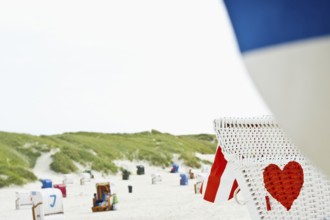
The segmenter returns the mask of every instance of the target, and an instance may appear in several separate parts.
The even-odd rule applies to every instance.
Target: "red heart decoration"
[[[263,175],[264,183],[265,187],[270,194],[285,207],[289,211],[294,201],[299,195],[304,182],[304,177],[303,170],[300,164],[294,161],[292,161],[285,165],[282,171],[277,165],[273,164],[268,165],[264,170]]]

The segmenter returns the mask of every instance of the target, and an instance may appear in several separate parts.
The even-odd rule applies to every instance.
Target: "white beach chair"
[[[194,185],[194,190],[196,194],[200,194],[200,192],[203,182],[207,175],[206,173],[197,173],[196,176],[196,183]]]
[[[88,173],[81,173],[80,176],[80,185],[85,185],[86,182],[91,182],[91,175]]]
[[[47,189],[43,189],[36,191],[32,191],[31,194],[33,203],[32,210],[33,220],[64,220],[64,216],[63,201],[62,194],[60,190],[55,188],[45,188]]]
[[[203,173],[197,173],[196,176],[196,181],[199,182],[204,182],[202,181],[206,178],[207,174]]]
[[[14,194],[16,194],[16,198],[15,202],[16,210],[20,209],[21,206],[32,206],[32,202],[31,193],[30,191],[18,191]]]
[[[152,180],[152,184],[156,184],[161,182],[162,180],[162,178],[160,174],[156,173],[155,173],[151,175]]]
[[[238,180],[238,184],[248,205],[252,219],[330,219],[330,182],[328,178],[311,164],[309,160],[301,154],[299,150],[285,134],[276,122],[270,117],[247,119],[223,118],[215,121],[215,130],[223,153],[228,162],[232,164],[232,171]]]
[[[63,184],[67,185],[70,184],[74,184],[74,177],[70,174],[66,174],[64,175]]]
[[[201,186],[202,188],[203,181],[197,181],[194,185],[194,190],[195,194],[200,194]]]

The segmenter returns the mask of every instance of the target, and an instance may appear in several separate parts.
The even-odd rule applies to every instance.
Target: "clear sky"
[[[228,18],[222,2],[217,0],[113,0],[95,1],[73,0],[39,1],[0,1],[0,130],[38,134],[52,134],[71,131],[122,132],[135,132],[154,129],[175,134],[213,133],[213,119],[224,116],[256,116],[270,113],[259,96],[242,64]]]

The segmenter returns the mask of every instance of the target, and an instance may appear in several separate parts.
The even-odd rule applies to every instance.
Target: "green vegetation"
[[[1,164],[0,169],[0,188],[6,186],[8,186],[14,184],[18,185],[22,185],[29,182],[37,180],[36,176],[30,171],[22,167],[12,166],[14,167],[2,166]]]
[[[58,135],[44,136],[46,135],[38,136],[4,132],[0,132],[0,187],[14,184],[21,185],[36,180],[36,176],[32,173],[32,169],[35,165],[37,158],[44,152],[48,152],[53,149],[57,149],[57,153],[52,156],[53,160],[50,166],[52,170],[61,173],[65,173],[78,172],[77,163],[95,170],[106,173],[116,173],[121,169],[114,164],[114,160],[122,159],[135,160],[146,160],[155,165],[165,167],[171,165],[174,153],[188,166],[199,168],[202,163],[208,163],[194,156],[196,152],[204,154],[210,154],[214,153],[216,146],[215,136],[206,134],[177,136],[153,130],[150,132],[143,132],[131,134],[111,134],[86,132],[66,133]]]

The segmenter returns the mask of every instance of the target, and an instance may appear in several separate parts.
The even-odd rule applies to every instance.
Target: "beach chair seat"
[[[181,173],[180,176],[180,185],[188,185],[189,179],[189,178],[188,174],[184,173]]]
[[[81,173],[80,176],[80,185],[85,185],[85,183],[90,182],[91,182],[91,175],[88,173]]]
[[[226,159],[231,165],[232,171],[236,177],[239,186],[247,203],[252,219],[330,219],[330,179],[319,170],[306,158],[286,135],[277,123],[272,117],[261,117],[259,118],[244,119],[234,118],[222,118],[214,121],[215,129],[223,153]]]
[[[70,174],[65,174],[63,180],[63,184],[67,185],[70,184],[74,184],[74,177]]]
[[[97,183],[96,186],[96,192],[98,192],[94,194],[92,211],[95,212],[103,211],[107,211],[111,210],[111,194],[110,183],[108,182],[104,182],[106,183]]]
[[[151,176],[152,180],[152,184],[156,184],[162,182],[162,176],[158,173],[153,173]]]
[[[195,173],[191,170],[193,169],[189,169],[189,178],[191,179],[195,179]]]
[[[177,164],[172,164],[172,169],[171,167],[170,173],[178,173],[179,171],[179,165]]]
[[[201,181],[197,181],[194,185],[194,190],[195,194],[200,194],[200,192],[202,185],[203,182]]]
[[[63,198],[66,198],[67,197],[67,193],[66,186],[65,184],[55,184],[54,183],[53,188],[58,188],[62,193]]]
[[[32,206],[33,202],[32,201],[31,192],[29,191],[17,191],[16,194],[16,198],[15,202],[16,210],[20,209],[20,207],[25,206]]]
[[[137,175],[144,175],[145,173],[145,167],[142,165],[138,165],[137,167],[136,165],[137,171]]]
[[[103,211],[107,211],[111,210],[111,204],[110,197],[109,197],[105,200],[107,201],[101,200],[95,200],[97,199],[93,198],[93,204],[92,211],[95,212]]]
[[[61,220],[65,219],[63,205],[63,200],[62,193],[59,189],[55,188],[45,188],[43,189],[31,192],[32,202],[33,200],[32,212],[33,220]]]

